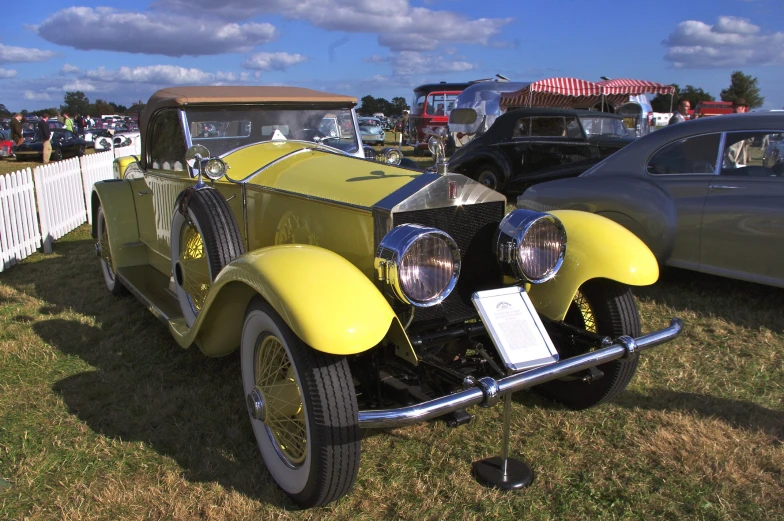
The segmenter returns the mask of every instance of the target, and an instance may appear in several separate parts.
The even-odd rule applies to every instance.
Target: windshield
[[[277,108],[261,106],[225,107],[197,107],[185,109],[187,124],[190,131],[192,145],[200,144],[206,146],[212,155],[221,156],[235,149],[252,144],[275,140],[298,140],[324,144],[347,153],[355,153],[359,148],[351,109],[303,109]]]
[[[590,117],[581,117],[580,120],[585,131],[588,137],[595,136],[628,137],[630,135],[627,128],[622,119],[592,116]]]

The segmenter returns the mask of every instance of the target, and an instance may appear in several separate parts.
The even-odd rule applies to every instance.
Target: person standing
[[[744,113],[748,112],[749,108],[748,104],[744,98],[737,98],[732,102],[732,107],[733,113]]]
[[[21,122],[22,118],[21,114],[17,113],[12,117],[10,124],[10,138],[14,145],[14,146],[22,144],[24,142],[23,131]]]
[[[51,141],[51,136],[52,134],[48,122],[49,117],[47,113],[44,113],[41,117],[41,119],[38,124],[38,134],[43,143],[42,156],[43,163],[49,163],[52,150]]]
[[[72,132],[74,132],[74,123],[67,112],[63,112],[63,120],[64,128]]]
[[[689,111],[691,107],[690,101],[686,99],[680,99],[678,105],[677,109],[674,115],[669,119],[668,125],[671,125],[683,122],[687,120]]]

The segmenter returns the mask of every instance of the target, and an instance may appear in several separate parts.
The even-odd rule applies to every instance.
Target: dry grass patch
[[[579,413],[567,411],[529,392],[513,399],[512,452],[531,463],[537,478],[523,493],[504,493],[480,487],[469,475],[472,461],[499,453],[502,409],[474,409],[475,422],[455,430],[436,422],[399,429],[365,432],[362,466],[353,492],[335,504],[319,509],[301,512],[276,488],[262,464],[244,409],[237,355],[210,360],[195,350],[181,350],[171,339],[167,330],[132,298],[117,299],[105,291],[86,226],[55,243],[55,255],[35,255],[0,275],[0,477],[11,487],[0,486],[0,519],[23,520],[161,519],[182,520],[311,519],[337,520],[428,519],[640,520],[784,520],[784,314],[784,291],[685,272],[666,273],[658,285],[637,290],[645,330],[663,327],[674,314],[685,318],[686,330],[678,340],[645,354],[635,381],[615,403]]]

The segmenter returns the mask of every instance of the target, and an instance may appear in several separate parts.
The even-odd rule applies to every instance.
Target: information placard
[[[558,362],[558,354],[532,303],[522,287],[513,286],[473,293],[472,300],[493,342],[509,371],[516,372]]]

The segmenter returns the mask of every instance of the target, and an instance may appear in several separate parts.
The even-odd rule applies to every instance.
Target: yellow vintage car
[[[676,318],[667,329],[643,335],[630,286],[652,284],[659,277],[656,259],[640,240],[620,226],[599,216],[573,211],[541,213],[517,209],[508,213],[504,196],[464,176],[446,172],[438,135],[431,143],[440,161],[436,172],[399,167],[402,153],[390,149],[371,162],[359,137],[354,98],[289,87],[177,87],[155,92],[141,116],[142,155],[115,160],[115,179],[96,183],[92,195],[93,233],[105,285],[117,296],[130,292],[163,321],[182,348],[197,346],[206,356],[219,357],[240,349],[242,381],[249,419],[266,466],[281,489],[302,507],[318,506],[336,500],[351,490],[360,462],[360,428],[389,428],[440,418],[455,426],[470,422],[469,406],[490,406],[518,391],[531,387],[575,410],[596,405],[622,392],[636,371],[639,351],[672,339],[682,327]]]

